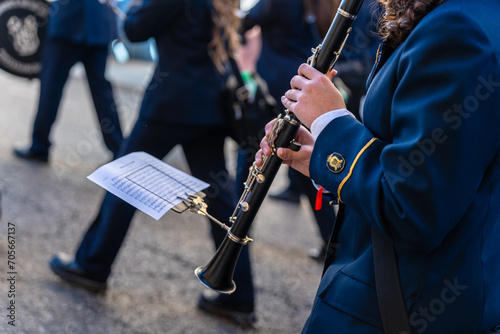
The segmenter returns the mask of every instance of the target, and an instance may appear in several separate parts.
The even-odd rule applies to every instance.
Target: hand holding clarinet
[[[334,85],[332,81],[337,72],[334,70],[324,74],[307,64],[302,64],[298,70],[298,74],[292,78],[290,83],[291,89],[286,92],[281,101],[288,110],[294,113],[305,127],[310,128],[314,120],[327,112],[346,108],[343,97],[338,89]],[[311,134],[306,128],[302,127],[298,130],[295,141],[301,144],[301,149],[298,151],[294,151],[288,148],[280,148],[276,151],[278,156],[285,163],[303,174],[309,177],[309,162],[315,141],[314,137]],[[261,142],[261,150],[257,153],[255,161],[258,166],[261,165],[263,155],[268,156],[272,153],[268,143],[270,134],[275,121],[273,120],[266,127],[266,135]]]
[[[316,119],[326,113],[336,110],[345,110],[345,104],[341,94],[333,83],[333,79],[337,72],[333,68],[338,59],[351,30],[351,26],[362,6],[364,0],[343,0],[340,4],[336,15],[321,45],[317,46],[307,64],[303,64],[299,67],[298,74],[291,79],[291,87],[282,98],[283,105],[308,129]],[[309,162],[314,144],[314,137],[301,125],[294,140],[303,146],[298,152],[282,147],[276,151],[277,156],[285,163],[309,177]],[[261,142],[261,148],[256,155],[255,165],[260,167],[264,159],[272,153],[269,145],[273,130],[273,125],[275,121],[271,121],[266,127],[266,135]]]

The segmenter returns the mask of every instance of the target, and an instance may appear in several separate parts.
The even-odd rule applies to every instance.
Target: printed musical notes
[[[90,180],[157,220],[161,217],[169,210],[181,202],[178,197],[186,197],[186,195],[193,195],[209,186],[209,184],[198,179],[173,167],[158,159],[144,152],[134,152],[109,163],[99,168],[95,172],[88,176]]]

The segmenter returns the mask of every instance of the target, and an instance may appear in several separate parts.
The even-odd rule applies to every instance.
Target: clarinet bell
[[[227,236],[223,241],[216,253],[208,264],[204,267],[199,267],[195,269],[195,274],[199,281],[206,287],[217,292],[224,294],[232,294],[236,289],[236,285],[233,280],[233,276],[236,265],[243,245],[232,240]]]

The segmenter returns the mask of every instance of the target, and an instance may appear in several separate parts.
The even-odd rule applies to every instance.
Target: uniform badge
[[[41,62],[42,48],[45,37],[50,10],[50,6],[47,0],[0,0],[0,68],[12,74],[27,78],[35,78],[39,76],[42,66]]]
[[[339,173],[344,169],[345,165],[345,160],[343,156],[341,154],[337,153],[333,153],[328,157],[327,162],[327,167],[331,172],[335,173]]]

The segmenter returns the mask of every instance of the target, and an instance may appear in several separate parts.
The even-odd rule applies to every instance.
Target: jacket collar
[[[367,80],[367,90],[376,75],[376,74],[385,63],[392,54],[393,53],[395,49],[387,44],[385,40],[382,44],[380,44],[377,51],[375,63]]]

